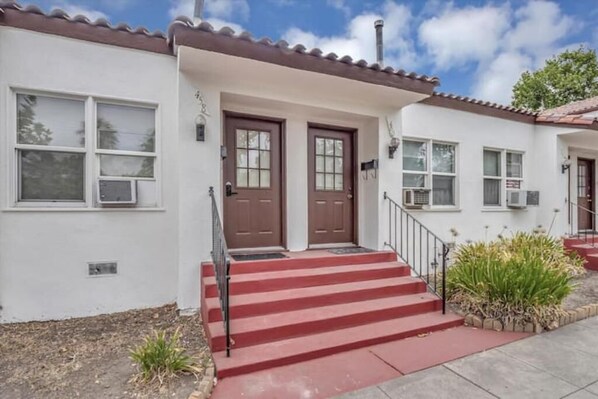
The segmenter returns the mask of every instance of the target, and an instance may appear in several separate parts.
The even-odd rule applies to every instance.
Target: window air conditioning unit
[[[415,188],[411,189],[403,189],[403,203],[406,207],[411,208],[421,208],[426,205],[430,205],[430,189],[420,188]]]
[[[97,185],[98,203],[102,205],[133,205],[137,203],[137,193],[136,180],[99,179]]]
[[[527,207],[527,190],[507,190],[507,207],[512,208],[522,209]]]

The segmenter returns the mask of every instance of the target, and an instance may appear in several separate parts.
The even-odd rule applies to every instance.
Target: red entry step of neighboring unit
[[[568,250],[573,251],[577,253],[587,261],[584,265],[586,269],[591,270],[598,271],[598,235],[593,238],[589,236],[587,238],[583,237],[569,237],[564,239],[564,245]]]
[[[421,279],[411,277],[409,265],[398,262],[394,252],[380,252],[344,255],[320,254],[312,257],[303,257],[269,260],[233,262],[231,266],[230,293],[231,336],[233,343],[230,357],[226,358],[224,329],[213,269],[210,263],[202,263],[201,308],[204,328],[216,365],[218,378],[222,378],[290,364],[461,325],[464,320],[458,315],[441,313],[441,300],[429,292]]]

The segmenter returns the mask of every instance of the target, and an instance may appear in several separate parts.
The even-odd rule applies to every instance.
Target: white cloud
[[[134,4],[139,0],[101,0],[101,2],[104,6],[114,10],[121,11],[126,9],[130,7]]]
[[[481,99],[504,103],[510,103],[512,88],[523,71],[540,68],[546,59],[572,43],[561,43],[576,28],[572,18],[564,14],[555,2],[532,0],[514,9],[509,3],[501,6],[489,5],[477,7],[456,7],[451,3],[420,24],[419,31],[419,40],[425,50],[431,64],[438,70],[458,69],[464,66],[473,66],[476,70],[470,94]]]
[[[512,29],[505,34],[495,61],[486,68],[481,67],[476,78],[473,88],[473,94],[483,98],[502,103],[510,103],[512,94],[512,88],[519,78],[522,72],[542,67],[547,58],[559,53],[570,46],[561,43],[575,28],[573,19],[562,12],[556,3],[544,1],[531,1],[514,12],[515,17]]]
[[[326,0],[326,3],[330,6],[340,11],[348,18],[350,17],[351,13],[351,8],[346,4],[345,0]]]
[[[243,20],[247,20],[250,12],[250,8],[247,0],[205,0],[205,9],[206,15],[214,18],[218,18],[226,20],[232,19],[237,17]]]
[[[171,6],[169,10],[169,14],[171,18],[175,18],[179,16],[186,16],[192,18],[194,11],[194,0],[171,0]]]
[[[497,58],[480,68],[472,89],[472,96],[480,99],[494,101],[505,104],[510,104],[512,88],[514,84],[519,78],[524,71],[528,70],[532,67],[533,63],[532,57],[516,52],[506,52],[500,54]]]
[[[433,17],[423,22],[419,28],[419,40],[425,47],[437,68],[443,70],[462,66],[471,61],[477,61],[492,57],[499,45],[500,38],[508,28],[509,11],[506,7],[485,6],[483,7],[468,7],[460,9],[449,7],[441,15]]]
[[[519,50],[523,52],[530,53],[539,58],[543,59],[553,54],[557,42],[568,34],[574,28],[574,22],[572,18],[562,14],[557,4],[543,1],[532,1],[515,12],[516,24],[514,29],[508,32],[505,38],[505,48],[512,50]]]
[[[104,13],[98,10],[93,9],[85,6],[72,3],[65,1],[54,3],[51,7],[51,9],[59,8],[63,10],[72,17],[79,15],[84,15],[89,19],[93,21],[102,18],[108,19],[108,16]]]
[[[409,37],[410,24],[412,16],[409,8],[393,1],[387,0],[381,14],[367,13],[359,15],[350,20],[345,32],[341,35],[325,37],[294,27],[289,29],[283,36],[290,44],[302,44],[309,48],[319,47],[324,53],[333,52],[340,56],[349,55],[355,59],[364,59],[370,62],[374,62],[376,58],[374,22],[381,18],[385,20],[384,36],[385,46],[385,64],[403,68],[413,68],[417,62],[413,43]]]

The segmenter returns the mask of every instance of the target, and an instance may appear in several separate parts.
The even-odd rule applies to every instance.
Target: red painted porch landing
[[[593,240],[589,236],[587,242],[580,238],[574,237],[564,238],[564,244],[567,249],[577,252],[577,253],[588,262],[584,265],[586,269],[591,270],[598,271],[598,234]],[[590,244],[593,242],[593,245]]]
[[[229,359],[225,354],[225,338],[213,270],[210,264],[202,264],[202,314],[207,338],[213,353],[219,379],[304,361],[462,325],[462,318],[453,314],[441,315],[441,300],[427,292],[423,282],[410,276],[409,266],[398,262],[393,252],[382,252],[346,255],[335,255],[325,251],[309,251],[298,254],[290,254],[288,259],[236,262],[231,262],[230,301],[232,349]]]

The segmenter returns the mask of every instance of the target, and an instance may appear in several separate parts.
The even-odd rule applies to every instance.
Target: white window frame
[[[9,161],[8,176],[7,181],[9,186],[6,192],[8,196],[8,209],[21,210],[31,209],[37,211],[46,209],[51,210],[130,211],[143,211],[162,210],[161,129],[161,107],[156,103],[135,99],[126,99],[83,93],[64,92],[56,90],[35,89],[18,86],[8,86],[7,113],[7,157]],[[31,145],[17,143],[17,97],[20,94],[85,101],[85,146],[80,148],[72,147]],[[84,163],[84,201],[70,200],[43,201],[20,200],[20,177],[19,154],[20,150],[34,150],[79,153],[85,154]],[[100,176],[99,159],[99,154],[118,155],[138,155],[154,157],[154,178],[130,177],[108,177],[111,179],[156,181],[156,206],[151,206],[121,209],[115,208],[102,208],[95,199],[95,187]],[[147,108],[153,109],[155,113],[155,147],[153,153],[113,150],[101,150],[97,148],[97,103]]]
[[[484,186],[482,185],[482,207],[488,209],[509,209],[506,204],[507,192],[507,180],[520,181],[520,189],[524,190],[525,174],[525,152],[520,150],[507,149],[503,148],[484,147],[482,154],[482,170],[483,178],[482,182],[486,180],[500,180],[499,203],[498,205],[485,204],[484,191]],[[488,176],[484,174],[484,153],[486,151],[499,153],[500,157],[500,176]],[[521,177],[508,177],[507,166],[507,154],[516,154],[521,155]]]
[[[108,100],[96,99],[93,103],[94,111],[93,126],[94,132],[93,141],[94,158],[96,163],[94,168],[97,170],[97,174],[96,178],[104,178],[112,180],[130,180],[132,179],[142,181],[157,181],[157,165],[158,151],[157,128],[157,108],[153,106],[134,104],[127,102]],[[97,130],[97,108],[98,104],[102,104],[118,106],[127,106],[141,108],[151,109],[155,111],[155,122],[154,120],[156,134],[154,148],[154,152],[150,152],[123,150],[116,150],[102,149],[98,148],[98,140],[99,136]],[[139,177],[117,176],[100,176],[100,155],[116,155],[129,156],[150,157],[154,157],[154,177]]]
[[[426,171],[413,171],[402,168],[402,173],[403,189],[418,188],[416,187],[407,187],[404,183],[404,175],[407,174],[424,176],[424,187],[430,189],[430,203],[429,208],[434,209],[455,209],[459,207],[459,149],[458,143],[449,141],[412,137],[404,137],[402,142],[408,141],[422,143],[426,145]],[[445,176],[454,177],[454,205],[437,205],[433,203],[433,176]],[[433,144],[451,145],[455,148],[454,160],[454,173],[440,172],[433,172]]]

